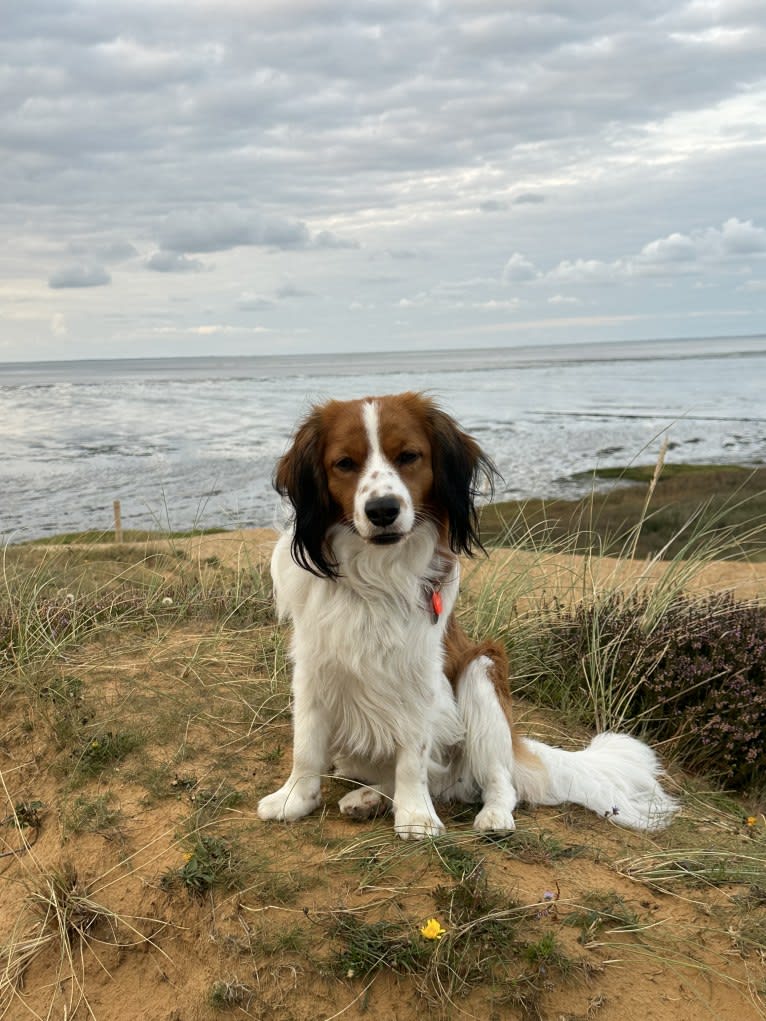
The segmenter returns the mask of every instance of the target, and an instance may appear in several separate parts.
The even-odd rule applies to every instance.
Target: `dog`
[[[476,441],[430,398],[416,393],[326,403],[312,408],[275,470],[275,488],[293,507],[292,529],[277,541],[271,563],[278,615],[293,622],[293,769],[283,786],[259,802],[260,819],[292,822],[313,812],[321,803],[321,779],[330,771],[361,784],[339,800],[341,815],[363,820],[391,807],[395,831],[404,840],[433,837],[444,831],[433,800],[482,803],[473,824],[477,831],[502,833],[515,829],[514,812],[519,799],[536,806],[575,802],[626,827],[650,831],[666,826],[677,806],[660,785],[658,759],[646,744],[625,734],[601,733],[582,751],[570,752],[523,737],[513,723],[506,654],[499,642],[473,642],[460,628],[454,613],[460,577],[460,557],[481,548],[475,502],[480,482],[494,483],[495,469]]]

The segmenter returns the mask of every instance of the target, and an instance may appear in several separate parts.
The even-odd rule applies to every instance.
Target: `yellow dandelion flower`
[[[437,919],[431,917],[427,922],[420,930],[420,933],[424,938],[432,940],[441,938],[446,932]]]
[[[758,820],[757,816],[748,816],[745,821],[746,826],[751,827],[756,827]]]
[[[183,858],[185,862],[189,862],[192,859],[193,855],[194,857],[193,852],[186,852],[183,854]]]

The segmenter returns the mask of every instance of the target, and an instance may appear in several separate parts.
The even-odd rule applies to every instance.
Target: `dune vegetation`
[[[387,816],[361,824],[340,817],[336,804],[349,785],[328,776],[325,808],[297,825],[263,824],[255,806],[288,773],[291,741],[287,631],[274,620],[267,566],[273,534],[265,530],[188,536],[66,536],[64,540],[4,547],[0,585],[0,679],[4,704],[0,746],[0,1017],[188,1020],[234,1017],[290,1019],[468,1017],[487,1019],[746,1019],[766,1017],[766,832],[763,733],[766,716],[766,584],[763,478],[735,473],[700,502],[695,472],[666,479],[651,471],[644,481],[611,491],[619,503],[630,489],[633,509],[605,509],[606,493],[572,505],[502,505],[483,514],[489,556],[466,563],[460,617],[470,633],[499,635],[509,647],[518,718],[525,730],[549,742],[577,748],[596,730],[618,727],[650,739],[662,756],[682,809],[667,831],[647,836],[570,806],[518,809],[516,832],[497,838],[474,833],[470,806],[439,806],[448,834],[415,844],[398,841]],[[665,515],[670,523],[661,534],[649,524]]]

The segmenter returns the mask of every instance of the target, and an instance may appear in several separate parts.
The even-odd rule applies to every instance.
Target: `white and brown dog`
[[[656,781],[660,769],[652,749],[632,737],[610,733],[599,734],[584,751],[569,752],[521,737],[512,724],[507,662],[503,648],[495,642],[472,643],[453,616],[460,575],[459,557],[479,545],[474,498],[482,476],[491,482],[495,470],[476,442],[431,400],[414,392],[324,405],[312,409],[277,467],[275,485],[295,509],[293,530],[278,540],[271,563],[279,616],[292,619],[294,745],[292,773],[280,789],[259,801],[258,814],[264,820],[295,821],[319,807],[321,779],[334,764],[336,773],[363,784],[340,799],[340,812],[354,818],[366,818],[391,804],[396,832],[405,839],[433,836],[444,830],[431,799],[483,802],[473,826],[480,831],[512,831],[517,800],[546,805],[573,801],[628,827],[651,830],[666,825],[677,806]]]

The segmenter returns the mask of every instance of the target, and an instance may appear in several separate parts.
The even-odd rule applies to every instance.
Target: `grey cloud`
[[[503,270],[503,279],[507,282],[519,282],[533,280],[538,276],[538,271],[534,264],[521,253],[516,252],[508,259]]]
[[[320,248],[351,249],[356,249],[360,247],[358,242],[341,238],[331,232],[325,230],[321,230],[316,234],[312,240],[313,247]]]
[[[243,310],[250,311],[266,311],[274,309],[277,306],[274,300],[262,295],[252,292],[243,292],[240,296],[237,302],[237,307]]]
[[[733,218],[723,224],[720,235],[722,250],[728,254],[735,255],[746,255],[766,252],[766,230],[755,226],[750,220],[743,222]]]
[[[404,248],[396,248],[394,249],[387,249],[386,254],[392,259],[398,261],[406,261],[421,258],[423,254],[414,249]]]
[[[146,267],[151,270],[163,273],[198,273],[204,270],[204,265],[200,260],[191,258],[177,252],[160,250],[152,253],[145,261]]]
[[[111,275],[101,266],[80,264],[63,267],[50,275],[48,282],[48,286],[53,289],[83,288],[107,285],[111,282]]]
[[[530,192],[526,192],[520,194],[514,198],[514,205],[531,204],[541,204],[545,202],[545,196],[539,193]]]
[[[276,296],[281,299],[301,298],[311,296],[312,292],[289,282],[287,282],[278,287],[275,292]]]
[[[138,251],[134,245],[130,243],[122,241],[115,241],[98,246],[94,249],[96,257],[105,262],[112,263],[119,263],[127,261],[138,256]]]
[[[215,30],[203,5],[178,24],[171,7],[159,3],[149,12],[127,4],[121,12],[121,35],[111,35],[106,23],[94,28],[79,10],[37,12],[34,46],[24,16],[16,14],[9,37],[21,37],[28,52],[8,58],[21,77],[31,62],[52,68],[44,97],[6,125],[34,144],[60,146],[61,152],[130,150],[144,152],[152,164],[169,171],[166,141],[169,130],[180,165],[192,155],[200,161],[198,172],[210,175],[224,152],[231,172],[268,179],[272,189],[285,190],[301,175],[299,167],[350,168],[445,166],[496,156],[526,139],[547,138],[552,142],[599,128],[615,111],[613,87],[620,89],[629,121],[658,115],[687,94],[696,106],[695,90],[709,75],[694,53],[653,29],[651,62],[639,58],[647,46],[648,18],[657,18],[657,8],[640,6],[632,12],[608,11],[601,5],[573,13],[515,11],[467,6],[438,14],[425,7],[396,3],[377,11],[334,5],[282,4],[279,12],[243,6],[228,8],[227,32]],[[714,88],[721,90],[721,72],[733,84],[745,80],[763,54],[754,39],[734,58],[722,53]],[[497,59],[476,74],[476,49]],[[260,159],[255,161],[240,140],[257,138]],[[186,174],[176,174],[169,195],[184,191]],[[19,105],[36,84],[27,78],[18,92]],[[178,82],[182,80],[190,97],[179,103]],[[288,172],[275,178],[269,171],[277,164]],[[60,49],[62,32],[71,40],[71,48]],[[667,89],[664,73],[672,74],[674,89]],[[392,48],[388,30],[397,32],[397,46]],[[579,88],[572,91],[569,72],[576,75]],[[673,11],[667,12],[668,30],[673,28]],[[739,24],[745,13],[731,16]],[[88,105],[78,99],[90,93]]]
[[[247,210],[235,209],[218,209],[212,207],[198,209],[192,212],[174,213],[167,217],[160,231],[159,240],[162,248],[171,252],[216,252],[249,245],[279,248],[305,248],[310,244],[311,236],[305,223],[274,216],[260,216]]]
[[[4,217],[9,237],[26,238],[27,256],[0,261],[2,277],[34,275],[43,252],[89,268],[134,260],[157,271],[187,273],[188,293],[176,299],[205,305],[221,317],[232,305],[232,279],[219,267],[196,279],[191,272],[204,252],[229,252],[220,265],[236,275],[235,295],[248,281],[290,277],[292,253],[301,251],[300,281],[324,298],[322,324],[300,322],[296,302],[294,327],[341,338],[348,306],[349,273],[359,269],[350,253],[359,246],[369,258],[409,259],[406,285],[414,294],[434,294],[436,280],[497,276],[510,251],[526,261],[508,264],[505,282],[532,284],[530,294],[541,294],[547,277],[653,286],[650,277],[680,278],[715,264],[730,274],[761,256],[766,20],[762,0],[731,0],[726,5],[686,1],[637,0],[629,5],[582,0],[581,3],[499,4],[496,0],[412,3],[411,0],[200,0],[182,7],[175,0],[115,0],[102,17],[100,6],[75,0],[30,0],[6,5],[0,34],[0,159],[3,166]],[[167,295],[161,279],[143,273],[147,301],[166,312]],[[267,250],[270,271],[258,277],[259,261]],[[143,252],[158,248],[145,264],[127,238]],[[505,196],[515,215],[487,217],[502,211]],[[114,296],[136,266],[115,279]],[[61,286],[96,286],[81,272],[79,283]],[[700,232],[699,223],[724,225]]]
[[[66,3],[17,7],[4,26],[8,111],[0,127],[12,147],[5,162],[13,200],[36,202],[65,174],[72,196],[112,205],[112,176],[98,172],[94,158],[114,167],[121,180],[122,212],[131,224],[157,222],[156,210],[195,205],[205,193],[213,204],[241,202],[243,192],[268,196],[263,223],[213,225],[206,241],[190,224],[168,224],[167,248],[176,251],[213,251],[245,244],[281,248],[352,246],[321,232],[312,239],[305,223],[292,214],[319,202],[325,209],[353,211],[372,202],[395,206],[402,194],[379,189],[370,175],[408,175],[432,168],[508,167],[519,146],[545,144],[544,163],[563,166],[573,158],[571,141],[594,152],[622,144],[649,121],[678,108],[698,109],[761,78],[764,48],[755,8],[740,3],[719,15],[733,28],[749,29],[733,53],[709,41],[681,41],[670,34],[710,24],[710,15],[691,17],[688,6],[639,3],[627,10],[596,3],[528,11],[487,4],[461,3],[446,9],[402,3],[354,5],[310,1],[228,5],[224,28],[208,3],[190,7],[180,21],[173,5],[161,1],[148,8],[126,3],[119,6],[119,35],[108,22]],[[479,70],[476,55],[491,57]]]
[[[123,240],[116,240],[112,241],[82,241],[72,242],[67,246],[71,255],[81,258],[85,258],[96,264],[105,263],[116,264],[125,262],[138,256],[138,251],[133,244]]]

